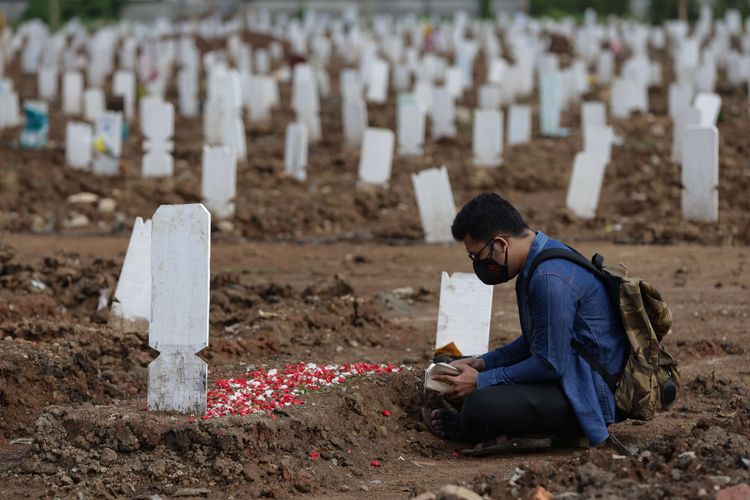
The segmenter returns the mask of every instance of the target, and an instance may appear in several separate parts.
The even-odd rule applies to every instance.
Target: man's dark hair
[[[477,242],[484,242],[499,234],[520,237],[528,227],[519,212],[506,200],[494,193],[482,193],[474,198],[465,205],[455,217],[451,229],[453,237],[461,242],[467,234]]]

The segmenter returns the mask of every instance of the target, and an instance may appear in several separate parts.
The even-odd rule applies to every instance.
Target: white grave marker
[[[119,70],[114,74],[112,86],[112,94],[115,96],[119,96],[123,97],[124,103],[124,108],[125,118],[129,123],[134,118],[135,108],[136,86],[136,80],[135,73],[130,70]]]
[[[96,121],[101,114],[105,112],[105,96],[103,90],[97,87],[95,88],[89,88],[85,90],[83,95],[84,113],[84,117],[86,121],[92,122]]]
[[[369,72],[367,76],[367,101],[375,103],[382,104],[386,102],[388,94],[388,73],[389,67],[387,62],[381,59],[376,59],[370,62],[369,68]]]
[[[473,137],[474,164],[478,166],[487,167],[499,167],[502,163],[503,135],[503,116],[502,112],[494,110],[481,110],[477,109],[474,114]]]
[[[197,69],[187,67],[181,69],[178,74],[179,111],[182,116],[189,117],[193,117],[197,116],[199,112],[198,94],[198,73]]]
[[[286,129],[285,152],[285,173],[290,176],[300,181],[305,181],[307,177],[306,169],[307,165],[308,149],[308,134],[307,127],[301,122],[289,123]]]
[[[541,74],[540,79],[540,128],[542,135],[554,137],[565,136],[565,131],[560,127],[561,111],[561,95],[562,79],[559,71],[548,71]]]
[[[433,95],[433,104],[431,116],[432,118],[431,130],[433,139],[437,140],[443,137],[456,137],[455,114],[455,108],[454,99],[451,93],[446,87],[436,89]]]
[[[402,156],[417,156],[422,155],[423,149],[425,130],[425,113],[413,94],[403,94],[398,97],[397,108],[398,142],[399,143],[398,154]]]
[[[83,77],[81,73],[76,71],[65,72],[63,79],[63,102],[62,104],[63,112],[68,115],[80,115],[82,111]]]
[[[716,124],[721,108],[721,97],[713,93],[701,92],[696,95],[694,105],[696,109],[700,112],[700,123],[701,127],[710,127]]]
[[[718,195],[719,173],[719,137],[717,128],[713,126],[688,126],[685,131],[682,144],[682,215],[684,219],[711,222],[717,222],[719,218],[719,202]]]
[[[131,321],[142,320],[150,321],[151,311],[151,242],[152,229],[151,220],[143,221],[142,217],[137,217],[134,224],[114,296],[115,300],[112,305],[112,312],[123,319]]]
[[[142,177],[171,177],[173,173],[173,158],[171,154],[173,145],[170,139],[174,131],[174,108],[172,104],[158,99],[142,109],[142,121],[143,133],[147,138],[144,142],[144,149],[147,153],[142,156]]]
[[[606,166],[605,158],[599,154],[584,151],[576,155],[566,198],[566,206],[572,210],[577,216],[586,219],[590,219],[595,217],[601,190],[602,183]]]
[[[415,192],[426,243],[447,243],[453,241],[451,227],[456,211],[454,200],[446,167],[423,170],[416,174],[412,174],[411,177]]]
[[[673,124],[673,139],[671,160],[675,163],[681,163],[682,159],[683,144],[685,131],[689,126],[696,126],[700,125],[701,117],[700,111],[690,105],[689,107],[683,109]]]
[[[90,165],[92,157],[93,137],[92,127],[89,123],[68,122],[66,126],[66,163],[73,168],[82,169],[88,169]]]
[[[360,156],[359,167],[359,180],[363,183],[381,185],[387,185],[390,179],[394,145],[394,135],[392,131],[388,129],[374,128],[368,128],[365,132]]]
[[[342,120],[344,131],[345,142],[347,147],[353,147],[357,148],[361,146],[362,138],[365,130],[368,126],[368,121],[366,104],[364,100],[360,98],[354,99],[345,99],[342,104]]]
[[[113,176],[118,175],[119,169],[119,158],[121,154],[122,142],[122,114],[118,112],[103,112],[96,120],[96,126],[94,144],[94,148],[96,152],[93,170],[96,175]]]
[[[527,143],[531,140],[532,123],[531,120],[531,107],[526,105],[513,105],[509,107],[508,118],[508,145],[515,145]]]
[[[443,272],[441,276],[441,282],[436,340],[435,347],[437,348],[453,342],[463,355],[470,356],[485,354],[488,350],[489,336],[493,291],[493,287],[484,284],[472,273],[454,273],[453,275]]]
[[[581,106],[581,126],[583,130],[590,127],[595,127],[606,126],[606,108],[603,102],[590,101],[588,102],[584,102]]]
[[[202,194],[203,202],[214,215],[220,219],[233,217],[235,212],[236,182],[237,160],[233,149],[220,146],[216,147],[204,146],[202,160]]]
[[[156,211],[152,220],[151,269],[152,288],[151,315],[149,334],[149,345],[161,354],[149,365],[148,404],[149,411],[170,411],[199,414],[205,413],[207,402],[207,364],[195,354],[207,346],[209,333],[210,234],[210,214],[201,204],[184,205],[163,205]]]

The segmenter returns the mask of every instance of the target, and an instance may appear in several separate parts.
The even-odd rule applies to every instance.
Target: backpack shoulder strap
[[[535,257],[530,267],[527,278],[524,283],[526,296],[529,297],[529,289],[531,278],[535,270],[542,262],[553,259],[563,259],[572,262],[589,271],[601,280],[606,281],[606,276],[602,269],[603,267],[603,257],[596,253],[590,262],[588,259],[571,247],[566,248],[556,248],[544,250]],[[612,391],[614,393],[619,382],[619,377],[610,374],[600,362],[589,352],[585,348],[582,344],[572,338],[570,344],[573,350],[581,356],[604,380]]]
[[[602,271],[601,264],[603,260],[599,254],[596,254],[591,262],[578,252],[569,246],[568,248],[554,248],[541,251],[534,259],[530,267],[526,281],[527,291],[532,276],[536,269],[542,262],[553,259],[563,259],[574,263],[586,269],[591,272],[596,276],[602,278]],[[596,266],[592,261],[597,262]]]

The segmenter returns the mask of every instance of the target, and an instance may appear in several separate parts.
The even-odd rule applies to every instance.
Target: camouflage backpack
[[[619,310],[624,331],[627,337],[629,349],[620,372],[612,375],[575,339],[571,340],[571,347],[599,373],[615,394],[616,405],[622,416],[642,420],[650,420],[658,409],[666,409],[676,400],[680,379],[677,363],[660,341],[671,331],[672,314],[658,291],[646,281],[630,276],[624,265],[603,266],[604,258],[597,253],[590,261],[571,248],[543,250],[532,262],[526,284],[526,293],[528,298],[528,286],[532,274],[541,262],[551,259],[564,259],[575,263],[593,273],[604,285],[613,306]]]

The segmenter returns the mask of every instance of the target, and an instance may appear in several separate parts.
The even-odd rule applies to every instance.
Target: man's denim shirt
[[[529,288],[530,301],[526,298],[524,282],[534,258],[544,249],[565,248],[564,244],[550,238],[539,230],[532,244],[522,273],[516,280],[516,291],[522,335],[510,344],[480,356],[485,362],[485,371],[478,373],[477,388],[500,384],[527,384],[558,380],[572,407],[582,430],[592,445],[599,444],[608,437],[607,425],[615,421],[615,406],[614,395],[600,375],[570,347],[571,338],[575,338],[595,356],[610,373],[616,373],[621,369],[625,348],[625,337],[618,314],[611,305],[603,285],[592,273],[571,262],[559,258],[542,262],[532,276]]]

